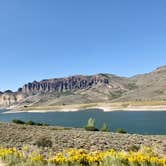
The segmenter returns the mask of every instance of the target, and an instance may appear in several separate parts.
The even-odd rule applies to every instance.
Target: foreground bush
[[[40,139],[39,137],[35,143],[35,145],[37,145],[39,147],[52,147],[52,140],[51,142],[50,138],[46,137],[40,137]]]
[[[7,162],[9,166],[166,166],[166,155],[165,157],[161,157],[154,153],[150,148],[145,147],[143,148],[137,152],[124,152],[120,151],[120,152],[113,150],[102,152],[89,152],[85,150],[79,149],[72,149],[66,150],[55,155],[56,156],[52,156],[44,157],[43,155],[32,152],[30,153],[22,151],[19,151],[15,149],[0,149],[0,158]]]

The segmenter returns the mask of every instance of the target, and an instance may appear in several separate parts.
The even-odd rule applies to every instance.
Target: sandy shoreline
[[[59,107],[54,108],[50,109],[51,108],[47,109],[42,108],[27,110],[22,110],[10,109],[9,111],[3,112],[3,114],[14,113],[32,112],[37,113],[56,112],[73,112],[85,110],[85,111],[91,109],[99,109],[104,111],[105,112],[122,111],[166,111],[166,105],[161,105],[157,106],[130,106],[123,108],[125,107],[120,107],[116,106],[118,107],[113,106],[115,107],[107,106],[101,106],[87,107],[83,108],[79,107],[80,108],[72,107],[66,107],[65,105],[65,108]]]

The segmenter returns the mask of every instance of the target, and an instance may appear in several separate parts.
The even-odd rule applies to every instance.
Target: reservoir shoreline
[[[29,112],[35,112],[39,113],[52,112],[75,112],[85,110],[97,109],[102,110],[105,112],[123,111],[155,111],[166,111],[166,105],[157,105],[153,106],[149,105],[143,106],[129,106],[131,105],[124,107],[116,105],[118,106],[114,106],[107,105],[109,106],[99,105],[94,106],[82,105],[67,105],[65,106],[60,106],[48,107],[50,106],[44,107],[36,107],[18,108],[13,108],[11,107],[6,109],[9,111],[4,112],[5,114],[8,113],[12,113]],[[0,108],[0,109],[4,109],[5,108]]]

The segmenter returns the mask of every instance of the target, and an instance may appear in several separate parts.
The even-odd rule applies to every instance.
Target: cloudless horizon
[[[160,0],[109,0],[51,0],[47,1],[43,0],[5,0],[0,2],[0,92],[9,89],[16,90],[24,84],[35,80],[39,81],[43,79],[63,77],[80,74],[87,75],[102,73],[109,73],[127,77],[135,75],[149,72],[162,65],[166,65],[166,9],[166,0]]]

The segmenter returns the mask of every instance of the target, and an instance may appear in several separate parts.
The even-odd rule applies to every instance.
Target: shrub
[[[36,125],[36,123],[32,121],[27,121],[26,124],[29,125]]]
[[[32,125],[43,126],[48,126],[48,124],[42,123],[37,123],[33,121],[29,121],[25,123],[28,125]]]
[[[87,126],[91,127],[95,127],[95,119],[91,118],[89,118],[87,125]]]
[[[42,126],[49,126],[49,124],[43,123],[42,122]]]
[[[44,126],[44,124],[42,123],[37,123],[34,125],[40,126]]]
[[[127,148],[128,151],[138,152],[140,149],[140,147],[136,145],[133,145]]]
[[[118,133],[122,133],[123,134],[127,133],[123,128],[119,128],[115,131]]]
[[[91,118],[89,118],[87,125],[84,127],[86,131],[99,131],[95,126],[95,119]]]
[[[100,131],[95,127],[89,126],[85,126],[85,130],[88,131]]]
[[[25,122],[21,120],[17,119],[13,119],[12,122],[18,124],[25,124]]]
[[[110,128],[108,124],[104,123],[103,124],[103,125],[101,129],[102,132],[109,132],[110,130]]]
[[[37,123],[33,121],[29,121],[25,122],[21,120],[17,119],[13,119],[12,122],[18,124],[22,124],[31,125],[44,126],[50,126],[48,124],[42,123]]]
[[[134,89],[138,88],[138,87],[135,82],[130,82],[128,85],[129,90],[134,90]]]
[[[38,138],[39,139],[35,142],[35,146],[36,145],[39,147],[52,147],[52,140],[51,142],[50,138],[46,137],[42,137]]]

